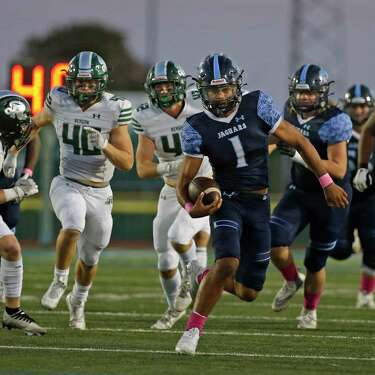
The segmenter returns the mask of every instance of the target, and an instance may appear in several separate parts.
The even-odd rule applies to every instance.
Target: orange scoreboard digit
[[[9,87],[10,90],[14,91],[23,96],[30,102],[33,115],[40,112],[43,107],[44,99],[47,92],[52,88],[63,84],[68,64],[67,62],[57,62],[57,64],[45,66],[40,64],[32,66],[20,64],[13,64],[10,66]]]

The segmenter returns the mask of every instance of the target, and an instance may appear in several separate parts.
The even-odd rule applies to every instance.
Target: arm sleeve
[[[131,123],[133,111],[131,102],[129,100],[125,99],[126,100],[121,100],[120,105],[120,109],[119,116],[117,122],[117,126],[127,125]]]
[[[182,150],[184,154],[195,157],[203,158],[203,155],[201,151],[202,142],[202,138],[200,134],[186,121],[185,121],[182,133]]]
[[[264,121],[267,126],[268,132],[272,133],[276,130],[282,119],[281,113],[275,106],[272,97],[264,92],[260,91],[257,107],[257,115]]]
[[[321,139],[325,142],[329,144],[333,144],[338,143],[344,141],[349,141],[352,135],[352,123],[350,118],[346,113],[341,113],[331,118],[323,124],[321,126],[319,130],[319,135]]]

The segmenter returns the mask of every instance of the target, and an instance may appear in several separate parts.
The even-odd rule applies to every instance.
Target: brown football
[[[195,203],[197,199],[201,192],[204,192],[205,194],[202,200],[203,204],[207,205],[210,204],[215,200],[215,196],[217,195],[221,196],[221,192],[219,186],[215,180],[211,178],[207,177],[195,177],[190,183],[188,187],[189,198],[191,202]]]

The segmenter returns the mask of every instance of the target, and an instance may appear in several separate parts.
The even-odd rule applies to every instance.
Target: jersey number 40
[[[63,143],[73,145],[74,154],[81,155],[101,155],[101,150],[97,148],[92,148],[94,147],[89,148],[88,135],[87,131],[81,126],[69,124],[67,123],[63,123],[63,131],[62,133]],[[96,128],[99,132],[102,129]],[[72,135],[69,138],[69,132]]]

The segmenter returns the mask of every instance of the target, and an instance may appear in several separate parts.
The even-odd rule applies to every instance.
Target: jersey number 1
[[[237,134],[237,136],[230,138],[227,139],[231,142],[235,152],[237,159],[237,166],[235,167],[239,168],[244,167],[248,165],[245,158],[245,153],[239,136]]]
[[[88,138],[88,134],[86,130],[81,126],[68,124],[69,123],[63,123],[63,131],[62,133],[63,143],[73,145],[74,154],[81,155],[101,155],[101,150],[96,148],[90,149],[89,148]],[[73,129],[72,130],[72,138],[69,138],[69,128]],[[102,129],[96,128],[99,132]]]

